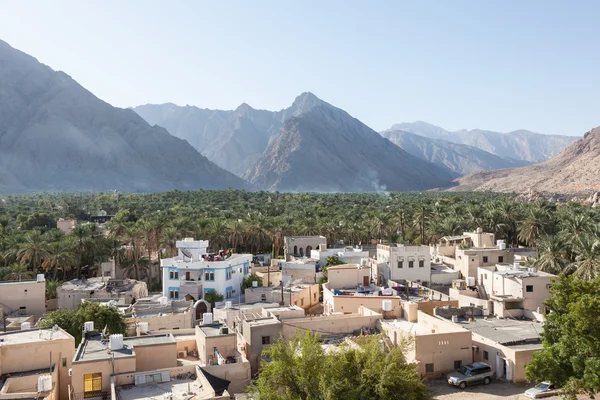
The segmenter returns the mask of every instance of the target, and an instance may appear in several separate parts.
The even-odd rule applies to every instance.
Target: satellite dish
[[[192,259],[192,254],[189,250],[185,248],[181,248],[181,251],[185,257]]]

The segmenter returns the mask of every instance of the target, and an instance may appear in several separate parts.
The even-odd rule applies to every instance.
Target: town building
[[[436,378],[453,371],[461,366],[471,363],[473,359],[472,337],[471,333],[450,323],[444,323],[422,311],[412,312],[412,316],[408,313],[403,313],[404,317],[395,319],[387,319],[379,320],[378,325],[379,330],[385,333],[393,344],[402,346],[405,350],[405,355],[407,362],[416,364],[421,376],[428,378]]]
[[[75,220],[66,220],[61,218],[57,220],[57,228],[59,229],[67,235],[69,235],[77,225],[77,221]]]
[[[215,291],[223,295],[226,300],[240,295],[243,280],[251,274],[251,263],[253,256],[249,254],[235,254],[230,251],[221,251],[214,253],[208,253],[209,242],[204,240],[195,240],[190,238],[175,242],[179,253],[176,257],[162,259],[161,264],[163,279],[163,295],[172,300],[182,299],[195,300],[203,299],[208,291]]]
[[[322,274],[319,267],[317,259],[307,258],[300,259],[294,259],[290,261],[278,260],[278,266],[280,267],[282,275],[282,281],[286,284],[290,281],[297,283],[304,283],[308,284],[317,283]]]
[[[148,289],[145,282],[129,279],[119,280],[100,277],[85,279],[75,279],[64,283],[57,288],[57,305],[59,309],[77,309],[83,300],[87,300],[91,299],[98,300],[119,300],[125,304],[131,304],[138,299],[143,298],[148,296]]]
[[[360,264],[362,259],[369,259],[369,251],[365,250],[359,247],[344,246],[346,247],[338,248],[313,249],[310,254],[310,258],[318,260],[318,265],[322,267],[327,265],[327,257],[334,256],[347,264]]]
[[[376,259],[369,259],[369,264],[372,268],[373,274],[373,280],[380,285],[386,285],[389,280],[398,281],[412,281],[420,283],[425,283],[430,281],[431,275],[431,256],[429,246],[421,245],[387,244],[377,244],[377,255]]]
[[[441,321],[452,324],[472,334],[473,348],[473,362],[481,361],[488,363],[495,372],[496,377],[514,383],[521,383],[526,382],[526,365],[531,362],[533,354],[543,348],[540,336],[542,325],[538,320],[528,319],[518,319],[498,318],[483,315],[483,311],[476,307],[463,307],[459,308],[447,307],[437,307],[434,312],[437,317]],[[437,323],[438,328],[443,325]]]
[[[36,280],[10,281],[6,281],[0,282],[0,310],[3,315],[12,316],[42,316],[46,311],[46,292],[45,279],[43,274],[39,274]]]
[[[159,333],[164,330],[187,329],[194,328],[196,319],[201,319],[202,315],[196,316],[193,306],[193,302],[184,300],[169,300],[163,296],[158,295],[140,299],[131,305],[124,310],[125,318],[128,330],[128,336],[134,336],[142,334],[153,333]]]
[[[0,397],[8,398],[31,399],[66,400],[70,398],[69,393],[70,376],[69,371],[75,349],[75,340],[70,334],[58,327],[48,329],[27,329],[4,333],[0,333]]]
[[[371,268],[367,266],[348,264],[333,266],[328,268],[328,282],[322,285],[324,314],[328,315],[333,314],[355,314],[359,312],[359,308],[363,306],[369,309],[387,316],[401,316],[401,298],[398,292],[392,288],[384,288],[370,284],[371,274]]]
[[[245,290],[245,301],[249,303],[268,302],[274,302],[286,306],[294,305],[306,309],[307,309],[320,303],[320,284],[288,284],[281,287],[263,287],[249,288]]]
[[[290,261],[294,258],[310,257],[313,249],[326,250],[327,248],[327,239],[323,236],[284,236],[284,255],[285,261]]]

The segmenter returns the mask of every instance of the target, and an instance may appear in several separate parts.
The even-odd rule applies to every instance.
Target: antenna
[[[180,251],[181,249],[182,254],[186,257],[191,259],[193,258],[192,254],[189,250],[185,248],[181,248]]]

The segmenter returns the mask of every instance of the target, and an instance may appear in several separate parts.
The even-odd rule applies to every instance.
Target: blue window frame
[[[233,268],[231,267],[227,267],[225,271],[226,271],[226,280],[231,280],[232,278],[232,274]]]
[[[169,280],[179,280],[179,271],[177,267],[168,267],[168,274]]]
[[[215,269],[210,269],[206,268],[205,270],[204,268],[204,281],[207,282],[214,282],[215,280]]]
[[[250,263],[249,262],[245,262],[243,265],[244,276],[245,274],[246,276],[249,272],[250,267]]]
[[[177,287],[168,287],[168,292],[167,294],[169,299],[179,299],[179,288]]]
[[[204,297],[206,297],[206,294],[212,291],[217,291],[213,288],[205,288],[204,291]]]
[[[226,288],[226,298],[228,298],[228,299],[233,297],[233,288],[234,287],[230,286]]]

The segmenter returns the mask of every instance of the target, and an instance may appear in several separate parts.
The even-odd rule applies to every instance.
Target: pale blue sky
[[[522,128],[541,132],[579,135],[600,124],[600,35],[598,31],[600,1],[532,0],[415,1],[291,0],[190,1],[106,0],[89,1],[73,0],[0,0],[0,38],[56,69],[63,70],[103,100],[120,107],[168,102],[231,110],[244,101],[254,107],[275,110],[288,106],[298,94],[306,90],[345,110],[378,131],[396,122],[424,120],[448,129],[481,128],[504,131]]]

